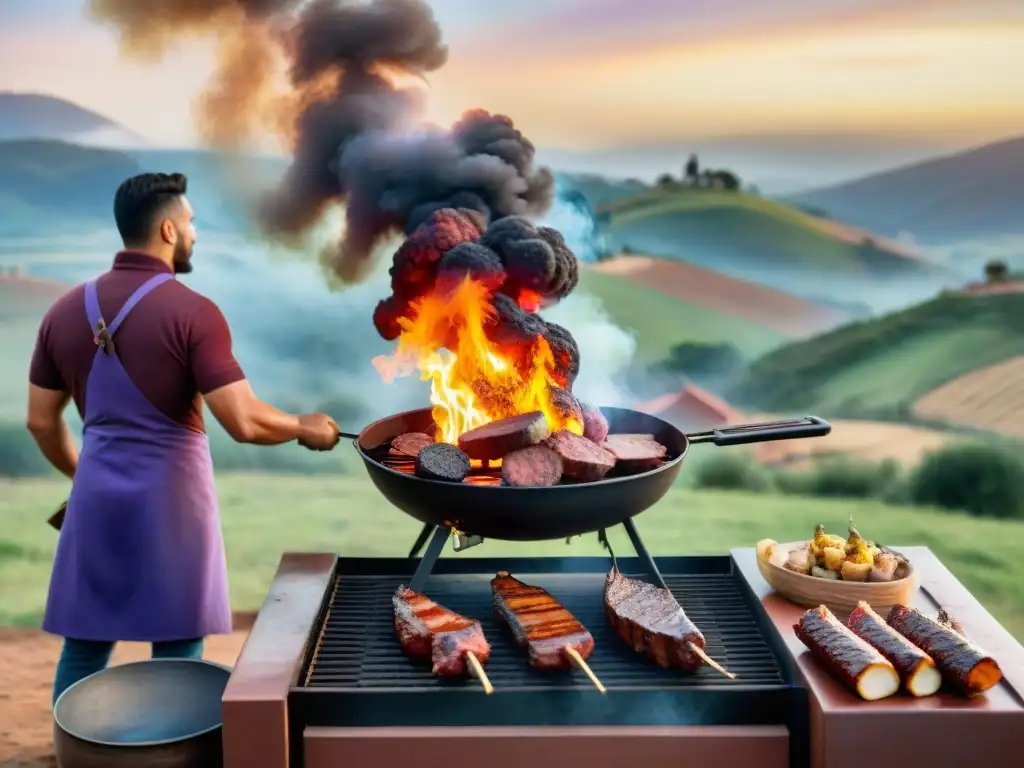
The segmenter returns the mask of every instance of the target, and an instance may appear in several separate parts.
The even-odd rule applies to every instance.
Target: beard
[[[175,275],[192,273],[193,269],[191,258],[193,248],[177,245],[172,258],[173,271]]]

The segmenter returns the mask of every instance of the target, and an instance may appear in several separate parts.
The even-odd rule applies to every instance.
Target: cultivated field
[[[817,522],[842,532],[851,513],[865,535],[894,545],[927,545],[1018,638],[1024,638],[1024,523],[983,519],[926,509],[888,506],[875,501],[839,501],[744,493],[696,492],[680,486],[638,519],[638,527],[654,554],[724,553],[733,547],[751,546],[765,536],[784,541],[810,536]],[[420,526],[385,502],[351,457],[346,457],[347,476],[334,478],[255,475],[221,475],[218,480],[235,610],[251,610],[259,606],[283,550],[335,551],[348,556],[405,556]],[[41,614],[57,534],[45,524],[47,516],[66,496],[69,484],[61,480],[0,481],[0,518],[5,522],[0,537],[0,624],[36,625]],[[571,542],[515,543],[490,541],[461,555],[448,552],[444,556],[600,555],[602,551],[594,534]],[[616,552],[628,552],[628,540],[620,530],[610,533]]]
[[[635,255],[620,255],[613,259],[601,262],[596,268],[602,273],[626,279],[678,299],[726,314],[736,316],[791,337],[805,336],[838,326],[848,319],[846,314],[834,308],[786,294],[770,288],[734,278],[706,268],[680,261]]]
[[[957,378],[924,395],[913,405],[912,413],[919,418],[947,423],[953,425],[986,430],[1014,438],[1024,438],[1024,356],[1017,357],[973,371]]]

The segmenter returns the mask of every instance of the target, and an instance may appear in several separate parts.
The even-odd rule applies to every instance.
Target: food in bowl
[[[901,554],[863,538],[851,522],[847,538],[826,533],[824,526],[820,524],[816,526],[813,538],[789,552],[783,566],[787,570],[816,578],[857,582],[889,582],[906,578],[910,571],[909,563]]]

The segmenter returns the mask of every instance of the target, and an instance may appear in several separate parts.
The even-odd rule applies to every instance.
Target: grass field
[[[1024,294],[1008,294],[977,297],[947,295],[893,314],[867,321],[851,324],[809,340],[790,344],[771,352],[750,366],[743,380],[730,393],[733,399],[768,410],[811,409],[847,418],[890,418],[910,415],[912,405],[925,394],[962,375],[1024,353]]]
[[[922,419],[987,430],[1009,437],[1024,438],[1024,356],[1018,356],[963,375],[924,395],[912,406],[912,413]]]
[[[601,300],[606,311],[619,326],[634,333],[637,339],[637,357],[640,362],[655,362],[664,359],[674,345],[685,342],[731,342],[747,357],[754,357],[780,345],[792,337],[746,319],[678,299],[665,293],[644,286],[617,275],[605,273],[593,268],[582,268],[578,290],[592,294]]]
[[[890,507],[877,502],[846,502],[722,492],[696,492],[679,487],[638,519],[638,527],[654,554],[725,553],[732,547],[751,546],[765,536],[784,541],[808,537],[818,522],[842,532],[851,512],[863,534],[895,545],[927,545],[1017,637],[1024,640],[1024,524],[975,518],[925,509]],[[420,526],[384,502],[366,477],[355,470],[343,479],[223,474],[218,480],[234,604],[239,611],[258,608],[283,550],[334,551],[346,556],[405,556]],[[67,492],[67,482],[56,480],[0,481],[0,518],[5,522],[0,537],[0,624],[34,625],[40,620],[57,535],[44,521]],[[562,541],[536,543],[487,542],[461,556],[597,555],[603,552],[592,534],[567,544]],[[630,551],[624,532],[614,531],[611,538],[616,551]]]
[[[742,265],[761,268],[766,264],[776,268],[824,268],[862,275],[893,273],[934,273],[938,268],[921,260],[918,255],[902,246],[848,226],[815,217],[778,201],[745,193],[681,188],[674,190],[654,189],[631,197],[617,199],[599,208],[608,217],[607,232],[616,245],[628,245],[638,250],[702,262],[702,253],[732,262],[734,267]],[[648,244],[653,239],[660,240],[662,247],[653,251]]]

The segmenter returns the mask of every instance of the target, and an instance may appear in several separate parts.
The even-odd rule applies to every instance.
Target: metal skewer
[[[605,686],[599,680],[584,659],[575,648],[568,644],[563,648],[567,654],[576,664],[590,679],[600,693],[605,694],[606,690]]]
[[[473,671],[482,684],[485,694],[491,694],[495,691],[486,674],[482,665],[473,652],[467,651],[465,655],[471,666]]]

